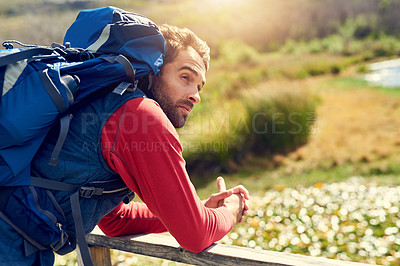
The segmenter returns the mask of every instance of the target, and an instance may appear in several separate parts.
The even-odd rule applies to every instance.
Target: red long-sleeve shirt
[[[137,194],[145,204],[132,202],[128,205],[121,204],[109,214],[100,221],[99,226],[106,235],[114,236],[146,232],[161,232],[167,230],[171,233],[182,247],[194,252],[200,252],[214,242],[219,240],[230,231],[234,223],[234,217],[226,207],[221,207],[214,209],[205,207],[197,195],[194,187],[190,181],[185,166],[185,162],[182,156],[182,149],[177,132],[157,103],[149,99],[138,98],[129,101],[123,105],[109,118],[102,131],[101,140],[103,156],[110,167],[119,174],[129,188]]]

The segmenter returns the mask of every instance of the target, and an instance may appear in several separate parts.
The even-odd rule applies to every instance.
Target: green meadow
[[[400,20],[396,19],[400,8],[399,0],[328,0],[322,1],[294,0],[225,0],[81,1],[33,2],[16,0],[11,3],[0,3],[0,40],[14,39],[31,44],[49,45],[53,42],[62,42],[63,35],[81,9],[112,5],[147,16],[158,24],[167,23],[191,29],[210,45],[212,58],[206,84],[201,95],[202,101],[194,110],[185,127],[179,130],[188,170],[200,196],[204,198],[217,191],[215,177],[223,175],[229,187],[242,183],[252,194],[251,211],[243,223],[237,225],[221,242],[249,247],[385,265],[400,265],[400,203],[400,87],[388,88],[367,83],[364,78],[370,71],[370,64],[397,58],[400,54]],[[112,256],[114,265],[170,264],[169,262],[114,251]],[[57,265],[70,265],[75,263],[74,256],[57,257]]]

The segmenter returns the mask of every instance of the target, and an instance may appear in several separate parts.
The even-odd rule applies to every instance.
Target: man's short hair
[[[210,55],[210,49],[206,43],[198,37],[190,30],[186,28],[181,28],[167,24],[163,24],[159,27],[165,39],[165,50],[166,55],[164,59],[164,65],[174,60],[178,54],[180,50],[183,50],[189,47],[191,47],[199,54],[202,59],[207,71],[209,67]]]

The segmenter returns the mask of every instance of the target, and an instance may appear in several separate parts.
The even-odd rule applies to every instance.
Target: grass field
[[[400,105],[399,89],[386,89],[368,86],[351,68],[348,72],[334,77],[330,75],[296,81],[319,95],[320,101],[316,113],[317,118],[307,143],[299,148],[287,154],[274,154],[268,161],[262,158],[252,157],[242,164],[242,171],[232,175],[225,175],[226,179],[233,185],[240,182],[248,186],[256,194],[260,188],[266,190],[282,185],[287,186],[295,186],[299,184],[312,185],[317,182],[327,182],[340,181],[354,175],[358,175],[374,178],[383,183],[398,184],[400,183],[395,176],[399,174],[400,129],[399,124]],[[287,86],[284,81],[280,81],[280,86]]]
[[[222,173],[229,188],[240,183],[247,187],[253,196],[252,210],[244,223],[236,226],[222,242],[237,245],[388,265],[400,265],[400,242],[398,205],[400,180],[400,88],[388,89],[370,86],[361,78],[370,62],[398,57],[400,53],[400,39],[379,32],[363,39],[358,35],[363,30],[373,30],[374,17],[351,17],[341,23],[337,18],[347,13],[347,5],[364,10],[362,1],[341,1],[341,6],[335,1],[325,1],[330,6],[338,7],[329,14],[323,4],[314,5],[312,1],[302,0],[301,8],[288,1],[275,2],[251,0],[259,5],[248,5],[243,9],[244,4],[237,1],[231,5],[222,0],[207,10],[194,1],[128,1],[112,1],[113,5],[131,9],[148,16],[160,23],[166,22],[191,28],[212,46],[212,61],[207,83],[202,96],[202,104],[196,109],[187,131],[181,129],[182,142],[189,143],[228,142],[235,148],[224,154],[194,154],[202,159],[208,156],[225,167],[203,168],[209,171],[196,171],[192,177],[201,198],[205,198],[216,191],[215,178]],[[261,155],[251,151],[235,156],[247,143],[240,130],[233,131],[229,124],[235,123],[251,100],[243,104],[245,96],[251,92],[259,92],[258,96],[267,100],[283,92],[289,96],[283,106],[295,107],[297,102],[306,102],[305,98],[292,96],[313,95],[314,119],[306,142],[281,151],[267,152]],[[29,43],[49,44],[54,41],[61,42],[64,32],[77,15],[77,10],[37,2],[27,13],[25,0],[17,0],[14,7],[9,2],[0,4],[0,40],[16,39]],[[114,251],[113,265],[165,265],[170,262],[145,258]],[[57,258],[57,265],[75,265],[74,255]],[[297,29],[282,24],[282,14],[287,14],[288,22],[299,21]],[[320,21],[325,21],[324,13],[327,23],[314,24],[306,12],[310,12]],[[370,0],[365,8],[375,10]],[[102,4],[102,1],[86,1],[90,4]],[[388,25],[376,25],[389,27],[394,24],[387,19]],[[397,1],[380,1],[386,5]],[[352,207],[343,203],[351,199]],[[270,16],[266,15],[258,10],[266,10]],[[380,10],[380,15],[390,11]],[[200,132],[207,126],[208,132]],[[385,198],[385,190],[391,192]],[[300,41],[290,40],[296,36]],[[199,134],[190,134],[199,129]],[[354,210],[358,215],[350,215]],[[202,120],[210,124],[201,124]]]
[[[388,89],[369,86],[356,71],[356,67],[352,67],[338,76],[327,75],[298,81],[319,95],[320,103],[317,109],[317,118],[308,142],[299,148],[286,154],[275,154],[270,158],[252,157],[242,164],[241,170],[237,173],[224,175],[229,186],[243,183],[253,194],[252,209],[244,224],[235,226],[234,230],[221,241],[224,243],[325,257],[384,265],[400,265],[400,246],[398,228],[400,224],[398,212],[400,176],[399,156],[400,148],[400,105],[399,88]],[[207,196],[216,187],[211,181],[199,189],[200,196]],[[347,204],[348,194],[352,198],[351,203]],[[284,81],[280,86],[286,86]]]

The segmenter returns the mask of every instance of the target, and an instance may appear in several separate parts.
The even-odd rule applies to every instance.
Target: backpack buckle
[[[79,195],[80,193],[80,197],[85,198],[92,198],[90,197],[100,195],[102,194],[104,189],[103,188],[87,187],[81,187],[80,190]]]
[[[125,92],[126,91],[132,92],[136,90],[138,82],[139,81],[135,80],[135,84],[133,84],[129,82],[124,81],[119,84],[113,91],[113,93],[115,93],[119,95],[123,95]]]

